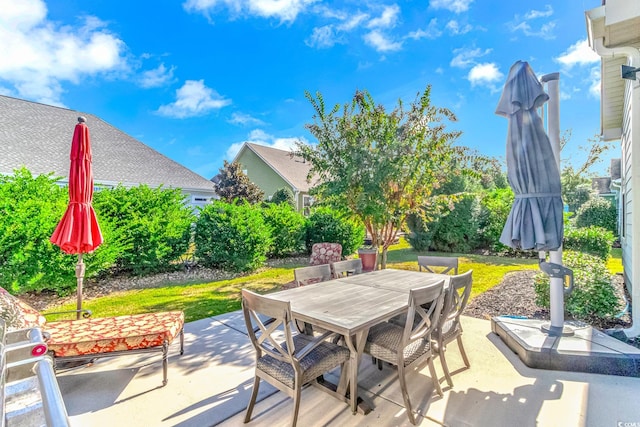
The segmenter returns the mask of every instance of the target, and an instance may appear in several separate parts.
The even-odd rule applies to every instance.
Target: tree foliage
[[[457,131],[447,131],[444,120],[455,121],[455,116],[450,110],[432,105],[430,97],[431,87],[429,86],[407,107],[400,99],[393,111],[387,111],[384,106],[375,104],[371,95],[366,91],[356,91],[352,101],[341,106],[337,104],[327,112],[323,96],[319,92],[314,96],[307,92],[306,96],[314,108],[313,122],[305,126],[317,140],[317,145],[298,144],[298,154],[313,164],[311,173],[317,173],[321,182],[311,193],[330,205],[346,208],[363,222],[375,246],[382,248],[382,267],[386,265],[386,253],[409,213],[417,212],[431,203],[430,197],[433,189],[447,174],[449,161],[455,150],[452,146],[453,141],[461,134]]]
[[[216,194],[223,200],[230,203],[236,199],[245,200],[252,204],[261,202],[264,198],[264,192],[254,183],[250,179],[241,169],[241,165],[237,162],[230,163],[225,160],[223,167],[219,169],[219,173],[216,177],[218,181],[214,183]]]
[[[287,188],[281,188],[276,190],[272,196],[270,202],[276,204],[280,204],[285,203],[291,206],[291,207],[295,208],[294,196],[292,192]]]

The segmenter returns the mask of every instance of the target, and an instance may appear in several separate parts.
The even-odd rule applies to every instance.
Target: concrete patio
[[[58,379],[72,426],[189,426],[198,427],[219,425],[228,427],[242,425],[252,386],[254,357],[252,346],[246,334],[241,313],[236,312],[190,323],[185,326],[185,355],[179,356],[175,342],[170,352],[168,386],[161,387],[161,365],[159,356],[133,356],[99,360],[95,364],[59,373]],[[444,392],[444,398],[436,395],[426,367],[407,379],[414,409],[419,413],[418,424],[424,426],[601,426],[640,425],[640,407],[637,403],[637,394],[640,390],[640,378],[533,369],[526,367],[510,349],[492,332],[490,321],[463,317],[465,347],[470,358],[471,368],[465,369],[455,344],[450,345],[447,359],[453,374],[454,387],[450,390],[444,381],[440,361],[435,362]],[[380,371],[364,356],[359,373],[360,394],[375,408],[367,415],[352,415],[347,405],[313,387],[303,389],[298,426],[409,426],[395,370],[387,366]],[[293,401],[263,382],[251,425],[262,426],[290,425]],[[338,380],[335,371],[328,379]]]

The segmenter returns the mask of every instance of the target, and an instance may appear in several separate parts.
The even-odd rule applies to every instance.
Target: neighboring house
[[[309,190],[314,185],[306,180],[311,168],[310,164],[300,157],[292,156],[291,152],[251,143],[244,143],[233,161],[241,164],[243,171],[264,193],[267,200],[279,189],[284,188],[291,190],[295,201],[297,210],[307,215],[310,207],[313,203],[313,199],[309,194]]]
[[[187,202],[194,206],[204,206],[216,197],[212,182],[165,156],[93,115],[72,110],[13,98],[0,95],[0,174],[11,175],[15,169],[25,166],[34,176],[52,173],[64,184],[68,182],[70,146],[78,116],[84,116],[90,132],[92,147],[94,183],[99,186],[113,187],[119,184],[129,187],[145,184],[151,187],[180,188],[187,196]]]
[[[622,250],[625,283],[631,292],[633,302],[632,307],[633,327],[624,331],[629,337],[640,335],[640,265],[637,261],[640,255],[640,72],[628,79],[623,79],[621,75],[622,65],[640,68],[640,1],[618,0],[605,0],[603,5],[585,12],[589,45],[601,58],[601,131],[604,141],[621,140],[621,162],[619,187],[620,227],[619,233]]]

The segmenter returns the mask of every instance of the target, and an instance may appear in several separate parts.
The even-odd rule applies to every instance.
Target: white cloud
[[[307,7],[318,0],[188,0],[183,3],[183,8],[188,12],[192,12],[201,13],[210,20],[211,14],[218,9],[226,8],[232,17],[241,16],[256,16],[266,18],[276,18],[283,22],[291,22],[295,21],[298,15],[306,10]]]
[[[578,66],[582,66],[600,62],[600,58],[588,45],[587,39],[579,41],[572,45],[564,52],[559,56],[553,59],[568,69],[570,69],[577,65]]]
[[[482,63],[474,66],[468,73],[468,80],[471,82],[472,86],[485,86],[490,87],[493,91],[495,88],[494,82],[495,83],[503,79],[504,75],[500,72],[495,63]]]
[[[369,15],[365,13],[357,13],[352,16],[347,16],[343,19],[343,23],[338,26],[339,31],[347,31],[345,32],[351,31],[358,27],[365,21],[369,18]]]
[[[173,79],[173,74],[176,67],[172,65],[168,70],[165,66],[163,62],[157,68],[143,72],[140,81],[140,85],[144,88],[160,87],[167,83],[171,82]]]
[[[462,35],[467,33],[469,32],[474,28],[469,24],[467,24],[461,25],[458,21],[454,20],[450,20],[446,25],[445,27],[451,34],[456,35]]]
[[[231,100],[223,97],[214,90],[205,86],[203,80],[187,80],[183,86],[176,91],[176,101],[169,104],[160,106],[156,113],[164,116],[176,118],[184,118],[204,115],[213,110],[219,109],[231,104]]]
[[[383,52],[396,51],[402,48],[402,42],[394,42],[378,30],[374,30],[364,35],[364,39],[366,43],[374,48],[377,52]]]
[[[490,53],[492,49],[487,49],[483,50],[479,48],[471,49],[463,48],[459,48],[452,51],[455,55],[449,64],[453,67],[466,68],[477,63],[476,59],[480,58]]]
[[[324,25],[326,26],[318,27],[314,28],[312,34],[305,40],[305,44],[311,47],[322,48],[329,48],[333,46],[337,43],[337,37],[335,33],[333,25]]]
[[[455,13],[461,13],[467,11],[469,7],[474,0],[431,0],[429,4],[431,8],[436,9],[445,9]]]
[[[75,27],[68,25],[63,26],[47,20],[47,8],[42,0],[24,0],[8,1],[4,0],[0,8],[0,37],[2,48],[0,59],[0,80],[6,83],[11,93],[21,97],[55,105],[62,105],[61,98],[64,83],[79,84],[84,77],[127,70],[124,54],[126,47],[123,41],[106,29],[106,25],[96,17],[84,16],[81,23]]]
[[[556,37],[553,33],[557,23],[554,21],[545,22],[539,25],[535,28],[531,26],[531,21],[539,20],[539,18],[547,18],[553,15],[554,11],[550,5],[546,5],[544,11],[534,10],[529,10],[522,18],[518,15],[515,16],[513,21],[507,24],[512,32],[522,31],[526,36],[539,37],[545,39],[553,39]]]
[[[589,94],[595,98],[599,99],[601,96],[601,71],[599,67],[592,67],[590,71],[589,82],[590,80],[589,89]]]
[[[265,123],[261,120],[250,115],[244,113],[238,112],[234,112],[228,122],[233,124],[240,125],[264,125]]]
[[[367,25],[368,28],[391,28],[395,27],[400,11],[398,4],[394,4],[390,6],[385,6],[382,12],[380,17],[371,19]]]
[[[287,151],[290,151],[295,148],[297,142],[308,144],[308,141],[303,137],[291,137],[277,138],[261,129],[254,129],[249,133],[247,142]],[[226,151],[225,156],[230,162],[237,155],[244,142],[238,142],[231,145]]]
[[[439,30],[437,24],[437,19],[433,17],[430,21],[426,29],[419,29],[415,31],[409,33],[404,37],[409,38],[417,40],[424,38],[431,39],[435,39],[442,35],[442,31]]]

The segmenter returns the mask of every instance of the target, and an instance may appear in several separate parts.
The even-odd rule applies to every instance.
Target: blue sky
[[[321,92],[328,104],[349,102],[356,89],[369,89],[375,100],[391,109],[399,98],[409,102],[430,83],[434,105],[451,108],[459,119],[451,127],[464,132],[458,143],[492,156],[504,157],[507,122],[493,113],[510,66],[517,60],[529,61],[538,76],[558,70],[561,74],[561,129],[573,130],[571,142],[563,156],[577,163],[584,157],[576,148],[599,132],[599,58],[587,47],[584,11],[601,5],[600,0],[517,1],[489,0],[328,1],[314,0],[185,0],[181,1],[61,0],[0,0],[0,93],[92,113],[208,179],[215,175],[225,159],[231,160],[244,140],[287,149],[297,140],[315,142],[303,125],[311,121],[313,111],[303,92]],[[608,160],[598,167],[606,173]],[[617,149],[606,157],[620,157]]]

